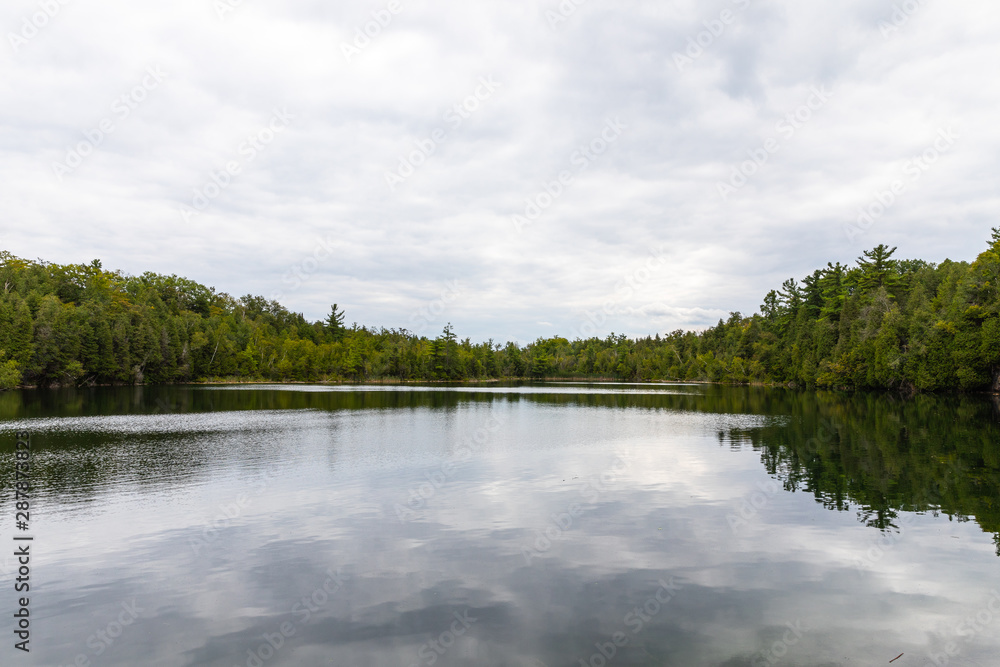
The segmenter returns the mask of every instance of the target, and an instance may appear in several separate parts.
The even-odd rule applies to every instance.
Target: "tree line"
[[[310,322],[273,300],[251,295],[236,298],[185,278],[147,272],[137,277],[103,268],[100,261],[68,265],[22,259],[0,250],[0,387],[178,383],[214,379],[284,381],[477,381],[508,378],[598,378],[631,381],[703,381],[776,384],[816,387],[920,391],[1000,389],[1000,228],[994,228],[988,248],[972,262],[899,260],[885,244],[863,252],[853,267],[831,262],[801,280],[791,279],[765,296],[759,312],[748,316],[737,312],[702,332],[678,331],[637,338],[618,335],[590,339],[542,338],[528,344],[460,341],[450,324],[434,339],[403,330],[344,325],[344,313],[334,304],[326,320]]]

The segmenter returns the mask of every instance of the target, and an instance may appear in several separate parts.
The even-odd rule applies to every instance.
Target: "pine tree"
[[[333,303],[330,314],[325,321],[325,327],[332,340],[337,341],[342,340],[346,334],[346,329],[344,326],[344,311],[338,311],[338,305]]]
[[[871,291],[882,287],[891,288],[898,282],[899,278],[897,271],[897,262],[891,258],[897,248],[889,248],[884,244],[880,244],[870,251],[863,251],[863,256],[856,260],[861,273],[859,280],[859,287],[864,291]]]

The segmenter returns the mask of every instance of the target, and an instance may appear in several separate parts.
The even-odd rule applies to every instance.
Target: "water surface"
[[[882,665],[903,652],[895,667],[931,664],[1000,665],[1000,426],[994,402],[982,397],[893,397],[684,385],[560,385],[467,387],[172,387],[10,392],[0,395],[3,541],[13,544],[13,432],[31,431],[34,459],[31,653],[15,652],[9,629],[1,664],[48,665],[389,666],[770,665]],[[5,615],[16,608],[10,586],[0,602]],[[14,557],[0,559],[8,582],[14,577]]]

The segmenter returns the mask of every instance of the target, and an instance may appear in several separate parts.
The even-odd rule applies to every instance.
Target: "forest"
[[[853,266],[830,263],[799,280],[791,278],[764,296],[759,312],[747,315],[736,312],[701,332],[679,330],[638,338],[612,334],[602,339],[541,338],[524,346],[459,339],[450,324],[434,339],[404,330],[344,325],[344,312],[334,303],[326,320],[310,322],[276,302],[252,294],[237,298],[185,278],[147,272],[138,277],[105,269],[99,260],[69,266],[22,259],[0,250],[0,388],[181,383],[211,381],[328,382],[415,381],[483,381],[495,379],[610,379],[624,381],[698,381],[764,384],[841,389],[876,389],[908,392],[1000,390],[1000,228],[993,227],[987,248],[972,262],[945,260],[939,264],[894,258],[896,249],[882,244],[863,252]]]

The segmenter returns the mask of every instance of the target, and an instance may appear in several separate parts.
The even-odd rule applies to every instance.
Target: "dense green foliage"
[[[335,304],[327,320],[311,323],[276,302],[248,295],[238,299],[184,278],[147,273],[137,277],[103,269],[100,262],[66,266],[23,260],[0,251],[0,386],[169,383],[214,378],[287,381],[441,380],[450,381],[508,378],[583,377],[628,380],[703,380],[729,382],[792,383],[805,386],[929,390],[990,388],[1000,370],[1000,229],[994,229],[990,247],[973,262],[895,260],[894,249],[881,245],[864,253],[853,267],[832,263],[799,281],[791,279],[766,295],[758,315],[736,314],[701,333],[680,331],[633,340],[621,335],[570,341],[557,336],[522,346],[458,340],[450,325],[434,340],[402,330],[343,326],[344,314]]]

